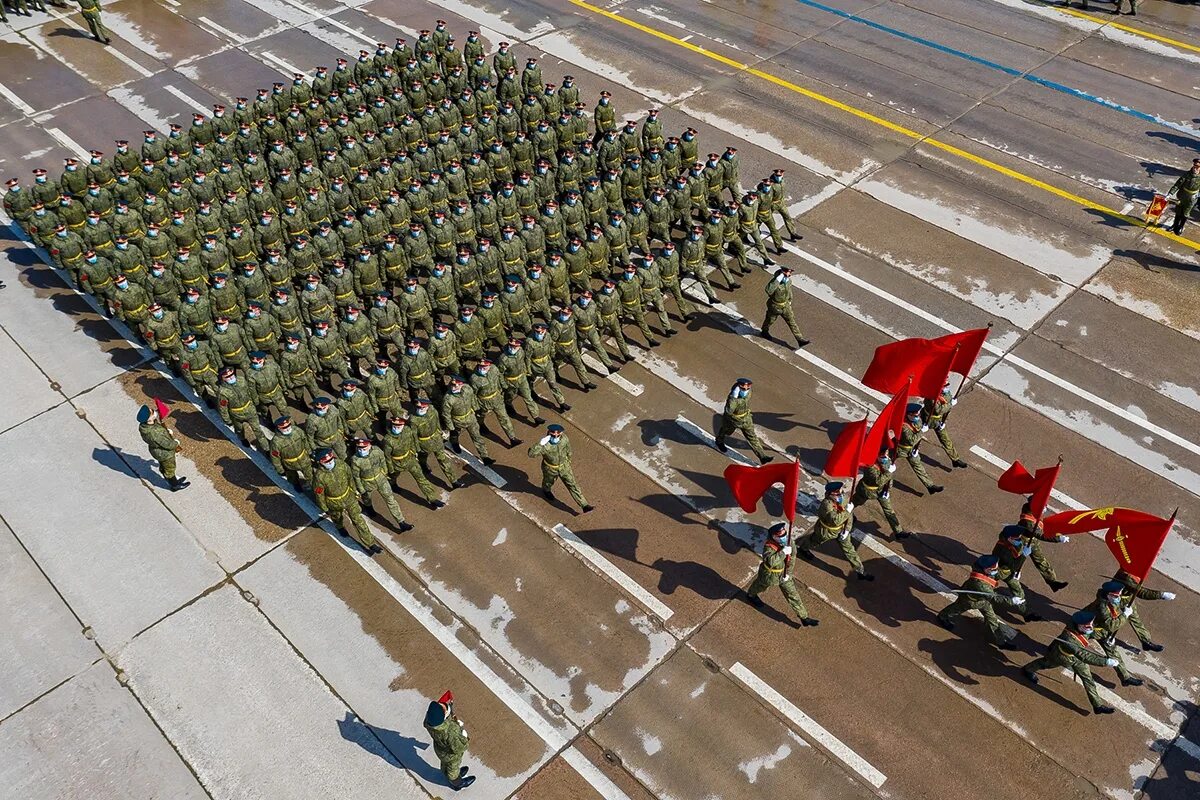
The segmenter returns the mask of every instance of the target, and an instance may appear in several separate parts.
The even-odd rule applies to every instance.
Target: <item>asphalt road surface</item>
[[[112,47],[90,41],[80,15],[11,16],[0,37],[0,179],[131,138],[229,98],[445,18],[460,41],[469,28],[541,59],[548,80],[573,73],[589,106],[608,87],[621,118],[662,107],[666,130],[699,129],[703,153],[738,146],[744,183],[784,166],[804,237],[778,259],[793,267],[796,315],[812,344],[801,353],[753,336],[763,318],[765,269],[673,337],[585,395],[566,377],[572,410],[561,417],[574,443],[576,471],[597,512],[585,517],[539,496],[535,461],[495,444],[498,463],[432,513],[399,493],[416,530],[403,535],[375,520],[386,554],[373,559],[320,526],[314,506],[279,487],[265,461],[241,451],[150,359],[65,285],[9,231],[0,294],[0,642],[0,798],[423,798],[449,795],[421,724],[425,703],[450,687],[471,733],[472,798],[1012,798],[1183,798],[1200,796],[1200,628],[1200,275],[1200,224],[1175,237],[1131,223],[1200,150],[1200,11],[1192,4],[1146,0],[1137,18],[1015,0],[730,0],[622,2],[555,0],[118,0],[104,4]],[[804,498],[819,494],[822,459],[839,425],[881,405],[856,380],[880,343],[985,325],[995,329],[950,422],[968,469],[953,471],[934,441],[923,449],[945,493],[929,498],[902,463],[893,503],[915,538],[893,542],[875,508],[860,514],[860,551],[878,581],[854,582],[836,551],[797,571],[819,629],[795,629],[776,590],[765,613],[742,601],[772,507],[746,516],[731,501],[720,473],[749,450],[715,451],[710,433],[734,377],[755,378],[754,410],[765,443],[805,464]],[[1141,602],[1141,614],[1166,652],[1124,654],[1145,687],[1124,689],[1107,668],[1097,675],[1115,716],[1089,716],[1082,688],[1060,673],[1031,688],[1018,674],[1114,569],[1103,543],[1088,536],[1046,549],[1070,588],[1053,595],[1031,568],[1024,579],[1044,622],[1021,624],[1016,654],[988,648],[976,619],[945,632],[933,617],[1019,506],[994,480],[1011,460],[1042,467],[1064,457],[1054,508],[1125,505],[1180,519],[1149,584],[1178,593],[1176,602]],[[173,401],[190,490],[168,493],[137,435],[133,411],[151,395]]]

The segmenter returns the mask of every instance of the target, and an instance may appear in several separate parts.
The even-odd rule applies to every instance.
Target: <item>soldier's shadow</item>
[[[222,456],[216,459],[215,464],[221,471],[222,477],[229,483],[246,491],[246,499],[254,508],[256,515],[274,525],[289,529],[295,526],[297,514],[297,507],[291,494],[278,488],[255,463],[239,451],[239,457]]]
[[[169,484],[159,475],[157,462],[132,453],[127,452],[116,446],[94,448],[92,456],[94,461],[124,475],[142,478],[152,485],[158,488],[169,488]]]
[[[918,565],[940,578],[947,565],[961,565],[965,567],[973,563],[977,555],[959,539],[930,532],[917,532],[908,538],[896,540],[904,553],[916,561]],[[858,525],[862,529],[868,529],[872,522]]]
[[[687,588],[704,598],[718,600],[731,598],[739,592],[739,587],[731,582],[711,567],[692,561],[674,561],[669,559],[659,558],[650,566],[660,572],[659,591],[667,595],[673,595],[678,588]]]
[[[410,771],[427,783],[437,785],[448,786],[448,782],[439,768],[422,757],[420,751],[431,749],[430,744],[393,730],[366,724],[347,710],[344,718],[337,721],[338,729],[343,739],[355,743],[363,749],[393,765],[397,765]]]

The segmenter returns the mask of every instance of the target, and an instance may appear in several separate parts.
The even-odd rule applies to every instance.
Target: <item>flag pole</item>
[[[961,376],[960,384],[954,396],[956,401],[968,382],[969,376],[965,374]],[[989,321],[986,326],[989,331],[994,327],[994,321]]]
[[[856,489],[861,469],[861,459],[863,449],[867,435],[867,426],[864,424],[863,433],[858,445],[856,452],[855,469],[854,476],[852,480],[851,497]],[[869,420],[869,412],[864,418],[864,423]]]

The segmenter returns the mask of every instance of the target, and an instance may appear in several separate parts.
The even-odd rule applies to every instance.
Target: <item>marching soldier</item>
[[[795,222],[791,216],[787,202],[787,192],[784,180],[785,169],[775,169],[770,177],[770,209],[772,213],[780,215],[790,240],[795,241],[804,237],[797,234]]]
[[[284,396],[283,377],[281,369],[275,358],[261,351],[250,352],[249,369],[245,375],[246,381],[252,389],[257,411],[266,420],[277,419],[287,411],[287,404]]]
[[[1039,681],[1037,672],[1043,669],[1061,667],[1069,668],[1082,683],[1094,714],[1112,714],[1116,710],[1101,701],[1090,667],[1097,666],[1117,667],[1117,660],[1097,653],[1089,648],[1089,641],[1094,635],[1094,613],[1089,608],[1074,613],[1062,632],[1050,645],[1047,654],[1023,666],[1022,671],[1025,678],[1036,685]]]
[[[943,486],[933,483],[929,477],[923,465],[919,452],[919,447],[923,440],[924,432],[928,429],[921,419],[922,405],[918,403],[909,403],[906,409],[906,417],[901,429],[900,438],[896,449],[898,457],[905,458],[921,483],[931,495],[945,490]]]
[[[1067,543],[1070,538],[1060,533],[1052,536],[1046,535],[1039,520],[1031,512],[1031,507],[1028,500],[1023,503],[1018,524],[1025,532],[1025,543],[1031,547],[1030,560],[1054,593],[1067,587],[1069,582],[1059,580],[1053,567],[1043,553],[1041,547],[1041,542]]]
[[[571,407],[565,400],[557,382],[557,372],[553,358],[554,350],[554,342],[548,335],[547,326],[539,321],[533,325],[530,335],[524,342],[529,365],[529,381],[531,388],[539,377],[545,381],[560,412],[569,411]]]
[[[272,463],[277,472],[293,485],[303,490],[308,488],[312,482],[312,449],[310,440],[305,432],[295,427],[290,416],[284,415],[275,420],[276,435],[271,439],[269,452]]]
[[[766,285],[767,305],[765,319],[759,336],[771,340],[770,329],[776,319],[783,319],[797,342],[797,347],[802,348],[811,342],[803,337],[795,318],[792,306],[792,289],[790,281],[793,271],[790,267],[784,266],[776,271],[771,281]]]
[[[768,588],[775,586],[779,587],[788,604],[798,617],[801,625],[805,627],[817,626],[819,621],[809,616],[803,601],[792,577],[792,562],[791,557],[793,549],[788,532],[788,526],[782,521],[771,526],[762,553],[762,560],[755,578],[746,591],[749,602],[758,609],[766,605],[759,595]]]
[[[524,350],[520,339],[512,337],[501,352],[497,364],[503,383],[504,401],[510,415],[516,416],[515,399],[519,396],[523,400],[528,415],[534,424],[544,424],[545,420],[540,414],[540,410],[532,394],[529,379],[530,367],[528,357]]]
[[[547,428],[547,435],[528,449],[529,457],[542,457],[542,493],[549,501],[554,499],[552,490],[556,481],[561,480],[567,488],[573,500],[581,507],[582,513],[589,513],[594,509],[587,501],[577,483],[571,467],[572,452],[570,444],[561,425],[551,423]]]
[[[412,476],[427,504],[434,510],[444,507],[434,486],[428,479],[418,458],[419,447],[416,432],[408,426],[408,417],[402,414],[396,414],[388,417],[388,427],[382,439],[382,448],[390,466],[390,473],[394,481],[398,478],[399,473],[404,472]]]
[[[887,450],[883,449],[878,456],[876,463],[865,467],[856,486],[852,501],[856,507],[862,507],[867,501],[874,499],[878,501],[887,522],[895,538],[902,539],[911,536],[910,532],[904,530],[890,502],[890,493],[895,466]]]
[[[825,496],[818,509],[817,518],[811,531],[797,542],[797,555],[809,562],[815,560],[811,549],[834,539],[838,539],[844,556],[850,564],[859,580],[873,581],[876,576],[866,571],[857,553],[850,531],[853,524],[854,503],[844,504],[844,483],[840,481],[832,481],[825,485]]]
[[[491,458],[481,434],[478,415],[479,405],[475,392],[459,375],[450,376],[448,391],[442,401],[441,413],[443,426],[449,432],[451,448],[457,453],[461,453],[462,449],[459,438],[464,429],[468,433],[482,462],[486,465],[494,464],[495,460]]]
[[[347,432],[345,422],[340,408],[333,405],[332,400],[327,397],[321,396],[314,399],[312,413],[305,418],[305,431],[314,449],[330,449],[341,458],[345,458]]]
[[[969,576],[957,593],[959,597],[937,615],[938,623],[947,630],[953,630],[958,617],[969,610],[976,610],[982,614],[991,641],[1001,649],[1010,650],[1017,649],[1012,643],[1016,636],[1016,631],[1003,623],[995,613],[995,606],[1022,609],[1025,603],[1024,596],[1010,596],[999,594],[995,590],[999,582],[999,559],[994,555],[983,555],[976,559]]]
[[[184,350],[180,366],[183,378],[199,396],[210,401],[215,401],[218,381],[218,370],[221,364],[219,358],[208,341],[198,339],[196,332],[188,331],[181,338]]]
[[[946,422],[953,406],[957,405],[957,399],[952,397],[947,383],[937,397],[925,400],[922,415],[926,425],[932,428],[946,454],[950,457],[954,468],[964,468],[968,466],[967,462],[959,457],[954,444],[946,430]]]
[[[110,44],[111,40],[101,20],[101,13],[102,9],[99,0],[78,0],[82,14],[94,39],[106,45]]]
[[[373,491],[382,497],[394,522],[402,533],[413,529],[412,525],[407,522],[391,488],[388,466],[389,460],[382,450],[373,448],[369,439],[359,437],[354,440],[355,452],[350,461],[351,470],[360,502],[368,514],[374,514],[370,496]]]
[[[999,566],[998,579],[1006,584],[1014,596],[1025,600],[1025,592],[1021,580],[1021,571],[1025,561],[1032,551],[1032,546],[1026,542],[1024,529],[1016,525],[1008,525],[1003,528],[991,554],[998,558]],[[1021,608],[1026,622],[1041,620],[1041,616],[1033,612],[1026,605]]]
[[[333,522],[342,536],[349,538],[350,534],[345,524],[345,516],[349,517],[359,537],[360,542],[371,556],[381,552],[362,512],[358,494],[355,490],[355,481],[350,469],[336,455],[332,449],[324,448],[317,451],[317,460],[319,467],[315,472],[313,480],[314,494],[318,506]]]
[[[424,725],[432,740],[434,751],[439,760],[442,771],[452,789],[456,791],[469,787],[475,782],[476,777],[467,775],[467,768],[460,765],[468,748],[469,737],[463,724],[456,716],[453,709],[454,698],[452,693],[447,691],[436,701],[430,702],[424,721]]]
[[[216,390],[219,416],[238,436],[245,446],[256,445],[259,422],[258,413],[255,405],[256,393],[248,381],[241,380],[232,366],[225,366],[218,372],[219,380]]]
[[[1191,169],[1184,173],[1173,185],[1167,194],[1176,196],[1176,205],[1175,214],[1171,229],[1176,235],[1180,235],[1200,195],[1200,157],[1192,160]]]
[[[447,485],[450,489],[459,488],[466,485],[464,476],[456,478],[450,458],[445,451],[444,442],[446,435],[443,431],[438,414],[430,410],[431,401],[426,396],[418,396],[414,402],[414,412],[409,421],[417,437],[420,464],[425,472],[429,473],[427,461],[429,455],[434,455]]]
[[[767,455],[755,431],[751,414],[749,399],[753,382],[748,378],[737,378],[726,400],[720,426],[715,437],[715,443],[718,450],[723,453],[727,452],[726,438],[735,431],[739,431],[744,435],[752,450],[762,465],[771,462],[774,457]]]
[[[510,447],[521,444],[521,440],[517,437],[510,418],[505,408],[503,393],[503,380],[499,371],[494,369],[492,361],[486,357],[479,361],[470,379],[470,384],[476,395],[479,410],[478,417],[481,425],[485,423],[486,416],[489,412],[496,416],[502,430],[509,439]]]
[[[1123,570],[1119,571],[1113,576],[1113,580],[1121,583],[1125,588],[1126,603],[1130,609],[1128,617],[1131,626],[1138,637],[1143,651],[1161,652],[1165,647],[1153,641],[1149,632],[1141,620],[1136,605],[1136,600],[1174,600],[1176,596],[1174,592],[1157,590],[1146,588],[1133,576]]]
[[[1106,656],[1116,661],[1115,669],[1123,686],[1139,686],[1143,684],[1142,679],[1133,676],[1125,666],[1116,639],[1117,634],[1133,610],[1132,605],[1125,602],[1124,594],[1126,587],[1119,581],[1111,580],[1104,583],[1097,592],[1096,599],[1085,608],[1095,615],[1094,634]]]
[[[160,471],[168,483],[171,491],[178,491],[190,485],[188,479],[176,475],[176,455],[181,449],[181,444],[166,425],[162,419],[158,408],[162,405],[155,399],[156,408],[152,409],[147,405],[142,405],[137,412],[137,420],[139,424],[139,434],[148,447],[151,455],[159,464]]]

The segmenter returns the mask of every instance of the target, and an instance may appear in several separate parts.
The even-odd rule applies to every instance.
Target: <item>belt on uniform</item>
[[[291,464],[304,458],[310,454],[307,453],[302,453],[292,457],[284,457],[283,461],[288,464]]]
[[[296,373],[292,373],[290,377],[297,378],[302,378],[307,375],[313,371],[311,369],[306,367],[302,372]]]
[[[231,413],[240,413],[248,408],[252,403],[252,401],[248,401],[247,403],[239,407],[235,407],[230,409]]]
[[[489,400],[497,396],[498,392],[494,392],[485,395],[483,394],[479,395],[480,400]]]
[[[545,461],[543,461],[543,467],[552,471],[557,472],[560,470],[561,465],[555,464]]]
[[[243,347],[237,347],[234,351],[226,352],[221,353],[222,357],[228,359],[233,357],[237,355],[243,351]]]
[[[596,326],[592,325],[577,325],[577,329],[580,331],[589,331],[591,330]]]
[[[573,338],[565,342],[562,341],[556,342],[556,346],[563,349],[569,349],[576,346],[575,340]]]
[[[472,280],[473,281],[465,282],[462,284],[462,288],[470,288],[476,285],[476,281]]]
[[[837,531],[843,528],[845,524],[834,525],[832,526],[828,525],[822,521],[818,520],[819,525],[826,530],[831,531]]]
[[[86,220],[75,223],[68,223],[68,227],[71,229],[77,229],[82,227],[86,224]]]
[[[473,416],[473,412],[469,412],[469,413],[461,415],[456,414],[452,414],[452,419],[457,420],[464,420],[469,418]]]
[[[254,341],[257,343],[262,343],[273,339],[273,336],[270,334],[262,337],[254,337]]]
[[[328,495],[326,500],[339,501],[347,496],[350,492],[350,488],[347,488],[342,494],[336,496]]]
[[[785,568],[782,567],[778,568],[773,568],[769,567],[764,564],[764,569],[768,572],[773,574],[777,574],[783,572]]]
[[[166,339],[159,339],[158,342],[160,346],[167,345],[174,341],[178,338],[177,334],[173,333]]]
[[[79,260],[83,257],[82,252],[72,257],[67,257],[63,259],[63,263],[73,263]]]
[[[393,461],[399,463],[415,455],[415,451],[409,450],[397,455],[392,455],[391,458]]]
[[[383,470],[380,470],[369,476],[365,476],[362,480],[367,481],[373,481],[377,479],[384,474]]]
[[[523,374],[519,374],[515,376],[505,376],[505,380],[509,382],[513,382],[514,383],[520,381],[524,376]]]
[[[863,488],[869,491],[875,491],[879,489],[879,485],[871,485],[864,482],[861,484]]]
[[[532,360],[535,363],[541,363],[545,362],[548,358],[548,356],[543,356],[539,357],[533,357]]]
[[[190,372],[194,375],[199,375],[209,371],[215,371],[212,364],[206,364],[203,368],[199,369],[191,369]]]
[[[435,434],[431,434],[427,436],[418,436],[419,441],[427,441],[434,437]]]
[[[335,297],[336,300],[341,300],[345,298],[351,298],[354,294],[353,290],[350,291],[342,293],[336,294]]]
[[[191,278],[184,278],[182,281],[183,284],[189,286],[195,285],[200,283],[204,280],[202,276],[196,276]]]
[[[364,336],[358,340],[354,340],[349,343],[351,347],[355,347],[359,346],[365,342],[367,342],[370,337]]]
[[[734,412],[730,412],[730,416],[739,419],[745,417],[750,412],[744,412],[738,413]]]

